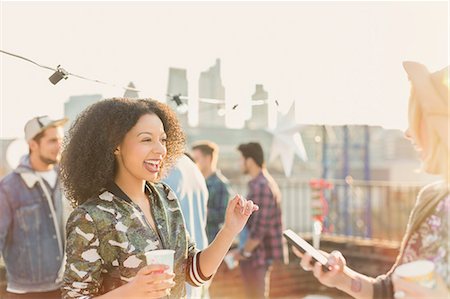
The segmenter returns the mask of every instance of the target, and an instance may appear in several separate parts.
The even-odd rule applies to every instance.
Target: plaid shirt
[[[228,180],[218,171],[211,175],[206,179],[206,183],[209,195],[207,206],[207,222],[206,229],[209,243],[211,243],[214,239],[224,222],[227,205],[231,194],[231,189],[229,185]]]
[[[283,258],[282,237],[281,202],[281,196],[278,187],[275,182],[267,172],[261,171],[257,177],[248,182],[249,192],[246,199],[251,200],[259,206],[259,211],[253,213],[248,221],[247,226],[249,233],[249,238],[256,240],[262,241],[254,250],[251,257],[249,259],[254,266],[271,264],[273,260],[280,260]]]

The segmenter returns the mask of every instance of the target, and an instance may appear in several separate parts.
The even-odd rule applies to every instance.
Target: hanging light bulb
[[[182,103],[182,104],[177,106],[177,108],[176,108],[178,113],[181,114],[186,114],[188,110],[188,106],[186,104]]]
[[[49,78],[50,82],[55,85],[61,80],[64,79],[66,80],[68,77],[69,73],[58,65],[56,70]]]
[[[183,102],[181,98],[181,94],[176,94],[178,95],[168,95],[170,100],[176,103],[176,109],[179,114],[183,114],[187,113],[188,109],[188,108],[187,104]]]
[[[225,116],[226,112],[226,111],[224,107],[220,107],[217,111],[218,116],[222,116],[221,117]]]

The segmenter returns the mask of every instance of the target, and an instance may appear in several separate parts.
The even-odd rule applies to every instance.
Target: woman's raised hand
[[[250,200],[247,200],[239,195],[236,195],[233,199],[229,201],[225,216],[225,222],[224,227],[232,232],[236,235],[241,231],[247,222],[252,213],[259,210],[259,207]]]

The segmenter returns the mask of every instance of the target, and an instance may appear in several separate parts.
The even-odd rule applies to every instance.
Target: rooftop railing
[[[405,231],[408,218],[415,202],[416,197],[423,184],[411,183],[398,183],[374,181],[359,181],[351,180],[327,180],[334,186],[330,189],[322,191],[328,207],[328,212],[324,217],[324,233],[334,235],[379,239],[389,241],[400,241]],[[282,203],[283,223],[284,227],[303,233],[311,232],[313,220],[311,203],[313,194],[308,181],[292,179],[276,179],[282,194]],[[244,195],[247,195],[247,182],[241,179],[230,181],[234,191]]]

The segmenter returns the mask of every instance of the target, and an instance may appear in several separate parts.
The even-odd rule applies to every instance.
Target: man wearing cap
[[[22,158],[20,164],[15,170],[0,181],[0,256],[4,258],[7,274],[7,293],[5,298],[44,298],[48,299],[61,297],[59,289],[63,271],[65,222],[68,211],[66,204],[63,200],[58,175],[57,164],[60,159],[60,153],[63,135],[63,126],[68,119],[52,120],[46,116],[32,118],[25,124],[25,137],[29,145],[29,154]]]

